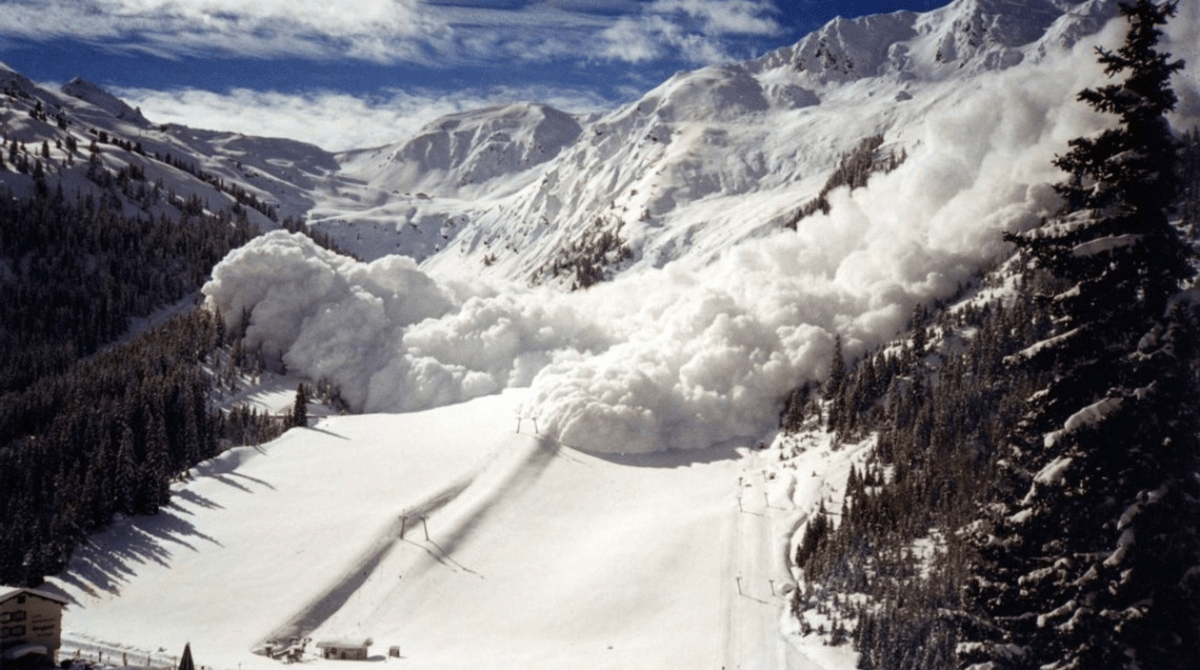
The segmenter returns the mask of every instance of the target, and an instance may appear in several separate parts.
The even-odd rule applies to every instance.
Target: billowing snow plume
[[[802,220],[798,229],[735,246],[708,267],[692,267],[683,262],[639,272],[575,294],[431,277],[406,258],[392,257],[365,264],[319,250],[305,238],[281,233],[266,235],[222,261],[204,292],[232,323],[249,311],[248,342],[279,353],[294,373],[337,380],[354,409],[369,411],[411,410],[464,400],[511,386],[534,387],[525,414],[566,445],[593,451],[624,452],[703,447],[735,437],[759,435],[775,423],[783,395],[796,383],[826,375],[835,332],[842,334],[851,355],[884,341],[904,326],[914,304],[948,296],[1006,250],[999,233],[1032,226],[1058,205],[1049,185],[1060,176],[1050,163],[1068,139],[1097,129],[1102,120],[1073,102],[1074,92],[1099,80],[1093,61],[1086,57],[1056,68],[1047,64],[986,76],[978,86],[943,89],[923,125],[903,130],[909,158],[897,171],[874,177],[866,188],[832,193],[832,214]]]
[[[327,378],[340,384],[345,401],[361,411],[405,411],[433,407],[494,393],[509,385],[526,386],[558,351],[608,345],[602,333],[579,319],[578,313],[565,307],[567,301],[533,293],[500,292],[485,286],[468,287],[464,282],[436,282],[407,257],[389,256],[367,264],[324,250],[303,235],[274,230],[231,254],[214,269],[212,280],[202,289],[210,304],[220,309],[229,325],[245,324],[245,344],[252,349],[261,347],[268,356],[279,356],[288,369],[313,378]]]

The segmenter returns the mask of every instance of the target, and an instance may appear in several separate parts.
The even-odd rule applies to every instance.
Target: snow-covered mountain
[[[886,77],[902,80],[926,81],[947,79],[1013,67],[1031,57],[1037,61],[1055,48],[1072,45],[1081,37],[1095,32],[1116,13],[1116,3],[1100,0],[964,0],[924,14],[904,11],[852,20],[836,19],[791,47],[781,49],[757,61],[763,71],[787,64],[817,83],[845,82],[874,77]]]
[[[341,159],[347,174],[364,178],[369,186],[379,189],[393,188],[393,192],[425,192],[435,195],[450,195],[517,173],[527,174],[533,168],[553,158],[580,135],[582,129],[576,118],[544,105],[515,104],[499,108],[488,108],[446,116],[427,126],[416,137],[397,144],[343,155]]]
[[[217,265],[202,295],[244,333],[245,351],[262,350],[296,379],[331,380],[354,410],[379,416],[329,417],[260,448],[234,448],[192,470],[159,516],[121,520],[86,546],[50,584],[73,599],[71,642],[110,653],[203,641],[216,668],[274,666],[258,652],[308,636],[377,636],[378,646],[397,644],[413,667],[672,667],[699,665],[850,668],[855,658],[821,646],[801,648],[782,613],[797,579],[793,557],[801,524],[820,509],[841,510],[847,472],[862,465],[873,441],[836,446],[822,428],[798,441],[776,435],[782,398],[799,383],[827,377],[836,345],[853,358],[904,330],[915,306],[955,295],[1008,252],[1000,233],[1031,228],[1058,206],[1051,160],[1070,139],[1101,129],[1106,121],[1075,104],[1076,91],[1104,80],[1091,46],[1120,42],[1113,0],[960,0],[940,10],[834,21],[796,44],[755,60],[680,73],[631,103],[589,118],[537,105],[515,105],[448,116],[386,146],[333,154],[300,142],[160,125],[86,81],[52,91],[0,67],[0,116],[8,145],[0,182],[20,194],[36,188],[34,177],[16,164],[33,155],[68,196],[108,189],[133,213],[168,214],[193,195],[209,211],[238,208],[265,229],[298,215],[360,258],[334,254],[303,236],[274,230],[233,252]],[[132,195],[94,178],[96,164],[114,174],[132,167],[155,197]],[[1180,128],[1200,119],[1195,75],[1180,80]],[[1198,26],[1188,23],[1172,33],[1167,49],[1193,59]],[[273,412],[288,404],[288,392],[275,389]]]
[[[1000,232],[1032,226],[1056,206],[1051,160],[1071,138],[1097,130],[1104,121],[1074,103],[1075,92],[1104,80],[1088,41],[1118,42],[1119,26],[1102,35],[1116,2],[961,0],[936,11],[834,21],[795,44],[755,60],[680,73],[631,103],[595,117],[575,117],[541,105],[514,105],[451,115],[394,144],[335,155],[299,142],[149,124],[135,111],[82,81],[51,92],[6,69],[7,135],[29,148],[48,140],[51,180],[60,175],[68,191],[90,188],[81,148],[74,166],[58,142],[71,134],[80,146],[107,135],[98,160],[111,170],[134,164],[179,200],[195,195],[210,211],[249,202],[249,215],[266,229],[278,225],[263,214],[300,217],[364,261],[336,260],[296,242],[274,236],[223,262],[206,294],[230,315],[253,312],[252,342],[279,354],[297,374],[338,380],[356,410],[419,409],[533,383],[536,412],[559,433],[593,449],[635,450],[702,445],[753,432],[770,423],[778,398],[798,379],[822,377],[836,332],[852,354],[881,342],[903,327],[914,305],[948,297],[1004,252]],[[837,166],[864,145],[873,151],[858,168],[863,189],[831,188]],[[1188,128],[1200,109],[1195,81],[1182,80],[1180,125]],[[1186,57],[1196,50],[1186,23],[1168,48]],[[10,166],[3,176],[19,192],[33,181]],[[821,193],[832,208],[795,223]],[[612,431],[615,416],[623,438],[604,446],[595,431]],[[131,210],[169,207],[154,198],[128,204]],[[587,285],[589,295],[563,293]],[[546,294],[518,287],[547,286]]]
[[[567,269],[583,266],[605,277],[636,267],[658,267],[685,257],[706,264],[737,241],[770,234],[818,191],[840,158],[865,138],[882,133],[889,149],[918,147],[932,114],[958,106],[980,79],[1017,66],[1034,67],[1102,27],[1116,12],[1115,0],[962,0],[924,15],[906,11],[851,20],[837,19],[794,44],[752,61],[680,73],[635,101],[603,115],[582,119],[545,106],[521,104],[451,115],[433,122],[415,136],[380,147],[333,155],[303,143],[152,124],[133,108],[94,85],[78,78],[51,92],[4,68],[5,86],[37,97],[75,122],[62,130],[35,126],[15,115],[5,126],[9,138],[27,143],[95,130],[141,144],[147,155],[171,156],[224,183],[245,190],[281,216],[304,217],[364,259],[402,252],[434,267],[468,263],[489,274],[530,282],[570,286],[580,278]],[[177,193],[197,192],[212,210],[229,206],[230,200],[166,167],[145,163],[151,183],[160,176]],[[130,160],[120,156],[103,156],[114,169]]]
[[[40,145],[45,141],[49,158],[44,165],[49,183],[62,183],[66,196],[98,191],[98,184],[86,178],[91,144],[96,143],[98,166],[113,173],[135,166],[145,175],[144,183],[162,193],[153,203],[128,201],[130,212],[140,209],[146,214],[171,213],[167,195],[172,194],[184,200],[195,194],[210,212],[232,209],[240,202],[247,207],[249,220],[267,229],[277,225],[267,214],[279,219],[289,216],[303,217],[315,201],[313,193],[337,181],[339,166],[332,156],[318,147],[293,140],[273,138],[253,138],[233,133],[202,130],[169,124],[155,125],[133,108],[93,83],[77,78],[54,90],[37,84],[0,63],[0,91],[3,95],[3,126],[6,142],[20,144],[20,150],[29,154],[40,152]],[[0,183],[20,195],[32,191],[33,179],[10,164],[0,175]]]
[[[582,124],[578,133],[568,116],[541,108],[509,108],[452,116],[434,123],[413,140],[369,152],[353,152],[340,158],[365,188],[351,191],[368,209],[338,198],[317,205],[310,220],[339,239],[353,237],[358,255],[375,258],[382,238],[394,237],[403,251],[435,266],[468,262],[514,279],[570,285],[579,279],[563,269],[583,265],[607,276],[631,267],[658,267],[687,256],[706,263],[734,242],[770,233],[816,193],[841,156],[867,137],[882,133],[890,146],[916,146],[934,110],[949,110],[960,104],[967,82],[1021,65],[1034,66],[1096,31],[1117,12],[1110,0],[1013,2],[1006,0],[964,0],[927,14],[905,12],[832,22],[795,44],[751,62],[716,66],[679,74],[636,101]],[[608,246],[597,242],[607,232]]]

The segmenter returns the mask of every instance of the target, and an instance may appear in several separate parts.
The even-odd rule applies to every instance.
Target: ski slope
[[[220,669],[277,667],[278,662],[252,652],[270,644],[277,648],[293,638],[372,637],[372,655],[381,662],[392,644],[401,647],[403,667],[420,668],[786,668],[841,667],[807,660],[819,650],[783,633],[790,575],[784,558],[805,510],[824,494],[825,478],[807,475],[824,467],[831,481],[842,481],[847,464],[814,451],[803,478],[778,467],[776,453],[735,442],[704,449],[629,455],[589,455],[536,435],[534,420],[516,414],[526,391],[511,391],[457,405],[410,414],[328,417],[264,446],[234,449],[192,471],[188,479],[175,485],[173,503],[158,516],[123,519],[76,554],[68,570],[49,581],[72,601],[63,619],[68,651],[73,641],[129,650],[131,658],[160,649],[177,651],[190,641],[198,664]],[[305,662],[334,665],[317,657],[311,644]]]

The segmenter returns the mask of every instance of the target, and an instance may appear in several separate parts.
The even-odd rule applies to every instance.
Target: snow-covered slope
[[[130,122],[142,128],[149,127],[149,123],[138,109],[131,108],[128,104],[96,85],[78,77],[63,85],[60,89],[62,93],[86,102],[106,112],[117,119]]]
[[[341,157],[347,175],[364,177],[369,186],[383,190],[408,193],[423,192],[435,195],[483,192],[479,187],[496,187],[495,180],[528,171],[552,158],[579,136],[582,128],[574,117],[544,105],[515,104],[499,108],[488,108],[443,117],[424,129],[415,137],[399,144],[349,153]]]
[[[144,175],[143,183],[157,195],[150,199],[121,194],[130,213],[179,215],[167,196],[174,195],[182,202],[196,195],[207,211],[236,210],[240,201],[251,221],[269,230],[286,216],[305,217],[321,190],[337,188],[339,166],[332,155],[313,145],[287,139],[247,137],[233,133],[208,131],[173,125],[154,125],[135,109],[94,84],[77,78],[54,90],[36,84],[6,66],[0,65],[0,93],[5,101],[1,117],[6,137],[25,153],[41,157],[41,144],[46,142],[48,158],[42,162],[52,189],[61,183],[66,197],[101,191],[98,180],[87,178],[90,149],[94,142],[99,154],[99,165],[113,174],[133,166]],[[9,164],[0,170],[0,183],[20,195],[32,192],[32,178]]]
[[[420,413],[325,418],[311,429],[296,429],[264,447],[235,449],[197,468],[173,488],[173,503],[156,517],[128,519],[96,537],[50,585],[72,600],[64,617],[64,655],[104,649],[109,660],[124,652],[134,664],[160,648],[177,654],[189,641],[197,664],[223,670],[279,667],[262,653],[304,639],[373,638],[372,660],[384,660],[389,647],[398,645],[405,668],[653,668],[706,667],[851,668],[852,654],[832,652],[779,628],[794,578],[786,564],[793,534],[812,509],[835,494],[850,465],[866,455],[858,446],[834,452],[818,444],[794,461],[736,443],[690,452],[602,458],[573,450],[537,434],[531,418],[518,419],[518,392]],[[330,666],[310,643],[305,663]]]
[[[686,256],[705,264],[734,242],[767,234],[816,193],[840,157],[865,138],[882,132],[891,145],[915,146],[931,113],[962,104],[962,90],[977,78],[1020,66],[1035,67],[1103,26],[1117,12],[1114,0],[1034,0],[963,0],[924,15],[910,12],[834,21],[795,44],[748,63],[724,65],[679,74],[632,103],[585,123],[577,139],[555,144],[542,161],[528,159],[526,137],[546,126],[543,115],[503,108],[445,118],[405,144],[345,156],[350,172],[368,187],[357,197],[376,204],[370,211],[352,211],[351,203],[328,201],[315,208],[313,220],[336,236],[354,235],[359,255],[372,258],[371,245],[389,254],[397,249],[440,266],[469,261],[492,273],[524,281],[571,285],[578,277],[563,269],[581,262],[597,266],[601,276],[641,267],[657,267]],[[620,241],[603,248],[595,242],[604,232]],[[390,235],[399,247],[379,243]],[[490,177],[489,189],[474,187]]]

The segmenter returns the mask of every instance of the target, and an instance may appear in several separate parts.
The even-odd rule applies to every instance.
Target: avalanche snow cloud
[[[700,448],[737,437],[760,435],[775,424],[783,395],[796,383],[826,375],[835,334],[841,334],[851,355],[883,342],[901,329],[915,304],[949,296],[1006,251],[999,233],[1033,226],[1058,205],[1050,184],[1060,176],[1050,163],[1070,138],[1096,130],[1103,121],[1073,101],[1075,91],[1102,80],[1087,46],[1081,57],[988,75],[977,85],[942,90],[943,99],[918,127],[905,129],[908,160],[892,174],[875,176],[866,188],[832,193],[832,214],[802,220],[799,229],[740,244],[705,268],[682,263],[631,274],[578,294],[429,276],[408,258],[390,257],[366,264],[319,249],[305,237],[276,231],[258,239],[221,262],[204,292],[232,325],[248,314],[247,343],[280,355],[292,373],[339,382],[347,402],[361,411],[408,411],[466,400],[513,386],[533,386],[524,414],[564,444],[597,452],[642,452],[671,448]]]

